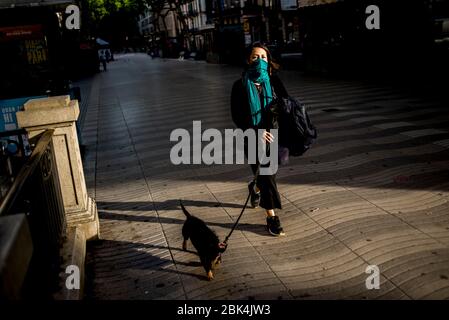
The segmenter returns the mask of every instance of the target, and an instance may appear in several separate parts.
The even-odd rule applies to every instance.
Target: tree
[[[123,38],[129,37],[130,39],[138,37],[137,22],[138,16],[145,10],[146,0],[80,0],[83,12],[88,12],[88,22],[84,24],[87,25],[89,37],[102,37],[107,39],[112,42],[113,45],[120,46],[123,42]]]
[[[147,9],[152,13],[154,26],[157,32],[167,32],[166,18],[170,12],[173,12],[180,26],[180,32],[179,36],[182,43],[185,38],[189,39],[191,35],[188,25],[188,15],[184,14],[182,10],[183,5],[193,2],[195,0],[80,0],[85,11],[89,13],[89,22],[87,23],[89,31],[89,37],[103,37],[112,42],[115,46],[123,44],[123,38],[128,37],[129,39],[139,37],[137,25],[138,17]],[[161,19],[164,30],[161,30],[159,22]]]

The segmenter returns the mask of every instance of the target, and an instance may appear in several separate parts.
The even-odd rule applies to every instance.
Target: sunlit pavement
[[[312,119],[319,129],[319,140],[303,157],[290,159],[290,164],[278,170],[278,185],[284,208],[277,211],[287,235],[276,239],[266,232],[264,209],[247,209],[232,237],[213,281],[208,281],[194,251],[183,252],[181,229],[185,218],[179,207],[179,198],[194,215],[203,219],[223,239],[230,230],[247,196],[247,182],[252,178],[248,165],[173,165],[170,161],[170,132],[177,127],[192,131],[192,120],[202,120],[202,128],[234,128],[230,114],[230,92],[232,84],[240,75],[240,68],[193,61],[152,59],[144,54],[129,54],[116,57],[106,71],[83,83],[85,97],[80,125],[86,150],[84,165],[89,193],[97,202],[101,224],[101,241],[89,243],[87,261],[87,298],[94,299],[428,299],[449,299],[449,119],[446,105],[434,98],[377,85],[305,77],[293,70],[280,73],[290,94],[301,98],[308,105]],[[370,264],[378,266],[380,273],[380,289],[367,289],[366,278],[376,275],[364,272]],[[376,284],[371,277],[367,283]]]

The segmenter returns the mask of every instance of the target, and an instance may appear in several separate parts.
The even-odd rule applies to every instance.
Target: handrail
[[[20,170],[13,182],[2,202],[0,205],[0,216],[8,213],[17,197],[25,184],[27,180],[34,172],[46,150],[51,141],[54,131],[53,129],[48,129],[42,134],[37,143],[35,148],[32,153],[30,157]]]

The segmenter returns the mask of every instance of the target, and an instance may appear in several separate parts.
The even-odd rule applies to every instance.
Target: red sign
[[[26,26],[3,27],[0,28],[0,41],[7,41],[15,39],[35,39],[43,37],[42,29],[42,25],[24,25]]]

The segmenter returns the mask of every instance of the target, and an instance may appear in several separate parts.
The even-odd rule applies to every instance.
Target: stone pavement
[[[290,164],[278,171],[278,184],[284,208],[278,211],[287,236],[275,239],[266,233],[264,209],[248,209],[232,237],[214,280],[209,283],[194,251],[183,252],[181,229],[185,218],[178,205],[180,197],[191,212],[204,220],[222,238],[228,233],[247,196],[247,182],[252,178],[248,165],[171,165],[169,155],[174,142],[169,141],[170,132],[177,127],[192,130],[192,120],[202,120],[202,128],[232,128],[229,103],[231,85],[239,76],[240,68],[192,61],[152,59],[142,54],[117,55],[117,61],[109,64],[108,71],[96,75],[91,81],[82,128],[83,142],[88,146],[84,164],[89,193],[97,202],[101,224],[101,240],[89,244],[87,257],[88,299],[411,299],[449,299],[449,119],[446,103],[419,92],[410,92],[366,83],[305,77],[295,72],[280,73],[290,94],[302,98],[309,106],[312,117],[319,130],[319,140],[304,157],[290,159]],[[367,265],[378,265],[381,273],[379,290],[366,290]]]

